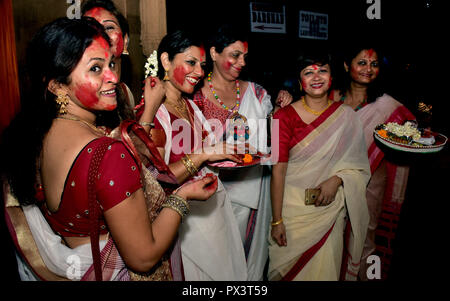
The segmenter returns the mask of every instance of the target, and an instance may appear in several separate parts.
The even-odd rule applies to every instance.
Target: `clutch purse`
[[[316,201],[319,196],[321,191],[320,189],[315,189],[309,188],[305,190],[305,205],[314,205]]]

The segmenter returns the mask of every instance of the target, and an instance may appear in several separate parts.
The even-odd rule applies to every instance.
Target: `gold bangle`
[[[169,208],[175,211],[181,216],[182,220],[183,220],[186,215],[189,214],[190,210],[189,205],[185,199],[180,196],[173,194],[168,197],[166,201],[162,206],[164,208]]]
[[[281,224],[283,222],[283,218],[281,218],[281,219],[275,222],[273,222],[272,221],[271,226],[275,226]]]
[[[156,125],[152,122],[148,122],[142,121],[138,123],[142,126],[148,126],[152,128],[156,127],[154,126]]]
[[[185,156],[181,159],[186,169],[191,176],[195,176],[198,172],[198,170],[195,166],[195,165],[192,160],[191,160],[187,154],[185,154]]]

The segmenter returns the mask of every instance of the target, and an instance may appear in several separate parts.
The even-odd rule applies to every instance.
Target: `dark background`
[[[443,6],[446,1],[426,0],[381,0],[381,20],[369,20],[366,15],[369,5],[366,0],[296,0],[260,1],[286,5],[287,34],[250,33],[249,6],[250,1],[242,0],[214,1],[180,1],[166,0],[168,32],[180,27],[204,34],[224,23],[236,23],[249,33],[249,57],[243,77],[257,82],[267,89],[274,99],[285,78],[296,76],[292,67],[298,52],[304,49],[326,49],[337,58],[349,39],[374,39],[383,48],[387,65],[385,72],[388,78],[386,91],[407,106],[413,113],[417,114],[417,102],[422,101],[433,106],[431,129],[449,135],[446,114],[449,106],[446,88],[448,83],[447,58],[448,48],[443,44],[447,38],[446,11]],[[444,265],[446,255],[442,243],[448,236],[443,221],[447,219],[449,197],[448,192],[450,164],[448,146],[441,153],[433,155],[420,155],[407,158],[411,168],[406,198],[401,215],[394,247],[394,253],[388,279],[401,280],[439,281],[438,271],[445,270]],[[298,38],[298,10],[303,10],[329,14],[329,38],[325,41]],[[17,280],[15,261],[10,242],[7,238],[3,247],[5,270],[1,273],[5,280]],[[9,236],[2,224],[2,237]]]

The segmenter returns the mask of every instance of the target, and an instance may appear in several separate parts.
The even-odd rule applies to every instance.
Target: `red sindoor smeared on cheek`
[[[87,108],[95,108],[99,100],[97,95],[98,87],[91,83],[86,83],[76,87],[75,95],[80,102]]]
[[[114,41],[115,39],[117,42],[116,48],[115,51],[114,56],[117,57],[121,56],[122,53],[124,49],[124,40],[122,34],[123,33],[117,32],[119,33],[115,33]]]
[[[182,66],[179,66],[175,68],[173,73],[175,81],[180,85],[184,85],[183,84],[185,80],[185,76],[187,73]]]
[[[226,70],[230,70],[231,66],[232,66],[232,62],[227,61],[223,63],[223,68]]]

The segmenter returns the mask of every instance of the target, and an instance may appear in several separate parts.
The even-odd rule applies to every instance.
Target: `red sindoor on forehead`
[[[110,48],[110,46],[108,42],[101,36],[97,36],[94,38],[94,42],[98,43],[103,50],[105,50],[105,58],[108,58],[109,56],[107,50],[111,49]],[[92,43],[90,47],[94,46],[93,45]]]
[[[374,54],[375,52],[375,50],[371,48],[372,49],[368,49],[367,51],[370,59]]]
[[[99,17],[105,9],[100,7],[95,7],[93,8],[87,12],[86,13],[85,15],[95,17],[93,18],[98,17]]]
[[[200,59],[204,57],[206,55],[205,50],[203,45],[202,44],[199,48],[200,50],[200,54],[201,58]]]
[[[244,52],[247,52],[248,50],[248,43],[249,42],[245,41],[243,43],[244,48]]]

